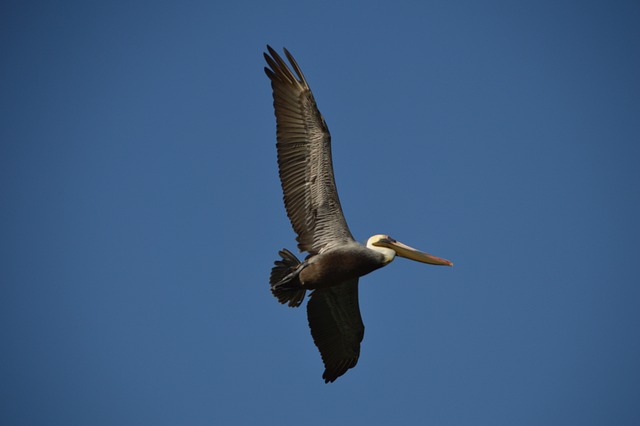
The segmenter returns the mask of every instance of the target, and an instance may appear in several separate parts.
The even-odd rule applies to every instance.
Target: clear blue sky
[[[640,281],[638,275],[640,228],[640,4],[632,1],[501,1],[345,2],[219,1],[3,2],[0,8],[0,202],[0,423],[4,425],[421,424],[452,425],[640,425]],[[322,365],[307,328],[305,311],[280,306],[268,291],[268,272],[281,247],[295,248],[294,236],[284,212],[276,167],[275,122],[262,53],[266,44],[292,51],[304,71],[332,133],[335,173],[348,224],[360,242],[380,232],[454,261],[455,268],[435,268],[401,259],[361,280],[361,307],[366,329],[359,365],[330,386],[321,381]]]

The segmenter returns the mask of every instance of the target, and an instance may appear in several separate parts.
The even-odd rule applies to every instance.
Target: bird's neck
[[[389,263],[394,259],[396,255],[395,251],[389,248],[376,246],[372,244],[368,243],[367,244],[367,248],[382,254],[383,258],[383,265],[385,265]]]

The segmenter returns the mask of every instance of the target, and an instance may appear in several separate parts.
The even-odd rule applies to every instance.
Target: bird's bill
[[[376,245],[387,247],[393,249],[398,256],[424,263],[435,265],[454,266],[451,261],[417,250],[398,241],[389,237],[374,243]]]

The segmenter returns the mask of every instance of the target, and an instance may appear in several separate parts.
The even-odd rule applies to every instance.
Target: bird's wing
[[[317,107],[312,93],[298,65],[290,53],[285,49],[284,51],[295,73],[295,76],[286,63],[271,47],[267,46],[270,56],[266,52],[264,56],[270,68],[265,67],[265,72],[271,81],[277,127],[277,145],[279,172],[287,214],[297,235],[298,246],[300,250],[315,254],[353,239],[345,220],[339,200],[334,178],[331,153],[330,134],[327,126]]]
[[[316,289],[311,295],[307,307],[307,315],[310,328],[313,339],[320,352],[325,368],[322,376],[326,383],[334,381],[348,370],[356,365],[360,354],[360,344],[364,336],[364,326],[360,313],[358,299],[358,278],[340,285],[324,289]]]

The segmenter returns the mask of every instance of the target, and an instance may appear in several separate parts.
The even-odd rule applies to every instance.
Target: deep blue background
[[[397,424],[482,425],[640,425],[640,288],[637,273],[640,233],[640,3],[632,1],[559,1],[293,2],[142,2],[3,2],[0,8],[0,193],[0,423],[7,425]],[[268,291],[268,273],[279,248],[296,246],[282,203],[275,156],[275,123],[262,52],[266,44],[291,49],[303,69],[332,132],[336,177],[347,221],[359,241],[379,232],[454,261],[455,268],[436,268],[400,259],[361,281],[361,310],[367,328],[359,365],[332,385],[323,384],[321,361],[309,335],[304,311],[280,306]]]

